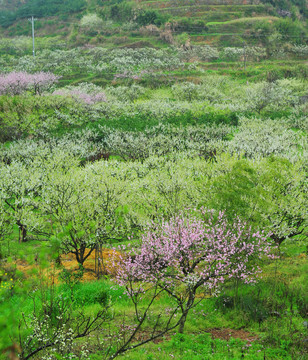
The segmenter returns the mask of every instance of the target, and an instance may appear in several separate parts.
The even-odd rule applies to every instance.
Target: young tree
[[[93,13],[92,14],[88,14],[83,16],[80,22],[80,26],[83,28],[85,28],[91,30],[98,30],[102,29],[104,23],[102,19],[97,16],[97,14]]]
[[[187,82],[180,84],[176,84],[172,86],[172,92],[176,99],[184,101],[187,101],[192,102],[192,101],[200,99],[200,86],[193,83]]]
[[[240,279],[247,283],[254,282],[257,274],[261,271],[255,260],[270,253],[270,247],[266,235],[262,232],[253,233],[247,225],[239,219],[229,222],[223,212],[219,213],[217,220],[214,219],[213,212],[202,209],[193,213],[182,213],[169,221],[151,227],[142,238],[141,250],[136,254],[122,255],[122,264],[117,273],[117,282],[121,285],[126,287],[128,295],[133,299],[140,291],[140,283],[150,283],[173,298],[181,312],[181,318],[179,324],[179,332],[183,333],[188,313],[196,304],[196,296],[198,291],[215,291],[228,280],[233,278]]]
[[[43,189],[42,198],[42,209],[46,216],[50,218],[51,230],[56,235],[60,236],[62,249],[66,252],[71,252],[75,254],[77,262],[82,265],[91,254],[95,248],[95,223],[93,217],[93,209],[94,201],[87,201],[87,191],[81,180],[81,174],[75,166],[71,163],[71,168],[68,168],[55,165],[55,169],[48,174],[48,185]]]

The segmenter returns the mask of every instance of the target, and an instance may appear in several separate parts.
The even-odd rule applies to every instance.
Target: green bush
[[[139,25],[144,26],[152,24],[159,25],[157,26],[164,24],[167,20],[166,16],[162,15],[160,12],[153,10],[140,10],[137,15],[135,20]]]
[[[293,42],[301,43],[302,38],[305,34],[304,28],[303,27],[301,23],[297,21],[292,21],[291,19],[287,18],[285,19],[281,19],[277,20],[274,24],[275,29],[284,37],[284,40],[290,40]]]

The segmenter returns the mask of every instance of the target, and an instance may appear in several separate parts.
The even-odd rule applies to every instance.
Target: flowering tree
[[[59,238],[61,249],[66,253],[70,252],[74,254],[78,263],[82,266],[89,257],[97,248],[108,240],[116,238],[117,236],[121,237],[126,230],[126,224],[122,218],[120,196],[123,191],[123,187],[120,182],[115,180],[113,176],[108,174],[108,168],[103,172],[98,173],[90,167],[84,170],[80,170],[76,165],[75,159],[67,159],[66,168],[61,162],[57,166],[54,161],[50,164],[53,168],[48,170],[48,186],[45,186],[42,191],[42,201],[41,206],[44,214],[50,221],[52,228],[52,233]]]
[[[262,82],[250,85],[246,89],[245,100],[251,109],[259,114],[266,108],[286,109],[288,107],[295,104],[299,100],[294,96],[294,92],[290,86],[286,86],[277,82],[272,83],[268,82]]]
[[[59,76],[49,72],[38,72],[40,73],[31,74],[31,80],[30,89],[33,93],[37,95],[41,95],[44,91],[48,91],[58,80]]]
[[[193,83],[185,82],[187,83],[173,85],[172,88],[172,92],[176,98],[183,101],[187,101],[191,102],[191,101],[199,99],[200,86],[197,85]]]
[[[86,28],[90,30],[98,30],[102,28],[104,23],[102,19],[97,16],[97,14],[93,13],[91,14],[84,15],[80,22],[80,26],[83,28]]]
[[[57,90],[52,95],[68,96],[78,101],[82,101],[84,103],[88,105],[92,105],[99,102],[105,102],[107,101],[105,93],[102,90],[102,88],[93,84],[87,83],[81,83],[77,85],[79,86],[69,86],[65,88]]]
[[[42,192],[42,207],[43,211],[50,219],[54,233],[61,237],[61,247],[66,252],[71,252],[75,254],[77,262],[82,265],[95,249],[95,242],[96,224],[94,215],[95,211],[95,202],[88,199],[85,187],[80,179],[80,175],[74,166],[74,163],[70,170],[66,169],[63,170],[58,168],[48,174],[49,180],[49,186],[44,188]]]
[[[59,77],[49,72],[39,72],[34,74],[30,74],[26,72],[13,72],[6,74],[0,74],[0,95],[19,95],[29,90],[35,94],[41,95],[43,92],[48,90],[54,83],[58,81]]]
[[[197,292],[203,288],[203,293],[209,290],[214,292],[229,279],[240,279],[247,283],[254,282],[257,274],[260,273],[260,269],[254,260],[258,259],[262,254],[269,255],[270,247],[265,234],[260,232],[252,233],[250,228],[238,218],[233,223],[229,223],[223,212],[219,212],[218,220],[214,220],[213,212],[202,209],[194,214],[191,213],[187,216],[183,213],[175,217],[168,222],[164,221],[158,225],[153,225],[143,237],[140,252],[136,255],[122,256],[122,265],[117,273],[117,282],[121,285],[126,287],[129,296],[134,299],[144,291],[144,283],[151,283],[173,298],[181,312],[181,318],[179,322],[179,333],[183,332],[186,319],[191,308],[195,306]]]
[[[28,73],[24,72],[12,72],[12,73],[0,75],[0,94],[2,95],[6,94],[13,95],[18,95],[24,92],[28,89],[30,80],[30,76]]]
[[[110,87],[106,90],[108,90],[109,94],[113,96],[119,100],[124,101],[133,102],[146,93],[146,89],[141,86],[134,84],[131,86],[126,86]],[[122,74],[118,74],[114,77],[116,78],[120,78]]]
[[[106,98],[104,93],[93,94],[89,94],[82,92],[79,90],[74,90],[68,91],[62,90],[58,90],[53,93],[53,95],[68,96],[69,96],[76,100],[79,100],[88,105],[92,105],[99,102],[106,102]]]

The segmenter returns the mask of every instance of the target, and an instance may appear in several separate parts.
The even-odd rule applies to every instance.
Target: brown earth
[[[248,342],[249,343],[254,341],[258,339],[259,338],[255,335],[247,331],[245,331],[241,329],[238,330],[226,328],[213,328],[209,329],[204,330],[206,333],[210,333],[213,339],[230,340],[230,338],[237,338]],[[144,331],[137,334],[135,338],[135,340],[141,341],[147,339],[149,336],[151,332],[149,331],[144,330]],[[155,344],[168,340],[170,340],[172,335],[171,333],[168,333],[163,336],[158,338],[153,341]]]
[[[258,337],[250,332],[239,329],[239,330],[232,329],[226,328],[214,328],[210,329],[206,329],[205,332],[210,333],[211,333],[212,337],[212,338],[219,339],[227,340],[228,341],[231,337],[241,339],[250,342],[257,340]]]

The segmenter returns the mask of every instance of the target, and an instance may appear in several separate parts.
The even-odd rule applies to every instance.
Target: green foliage
[[[293,42],[301,42],[301,37],[305,35],[305,32],[303,27],[301,23],[297,21],[295,22],[288,18],[286,19],[280,19],[276,21],[274,25],[277,31],[286,39],[292,39]]]
[[[82,0],[67,0],[63,1],[57,0],[49,0],[45,1],[37,0],[29,0],[24,4],[20,6],[17,10],[10,12],[5,12],[1,18],[0,25],[6,27],[11,25],[15,21],[21,18],[27,17],[31,15],[41,17],[52,16],[57,14],[66,13],[78,12],[82,10],[86,7],[86,1]]]
[[[293,165],[288,161],[271,157],[267,159],[261,160],[257,166],[242,161],[230,162],[231,167],[228,171],[225,167],[224,172],[213,179],[209,184],[209,189],[211,189],[210,200],[210,206],[219,209],[227,209],[227,214],[232,217],[237,214],[246,219],[254,226],[262,224],[262,228],[270,232],[273,239],[279,244],[286,240],[304,232],[305,230],[307,218],[306,211],[307,204],[306,193],[304,182],[305,174],[305,170],[297,170],[297,165],[300,169],[303,165],[300,163]]]
[[[137,12],[136,21],[139,25],[144,26],[151,24],[160,25],[164,24],[167,20],[167,18],[157,11],[153,10],[143,10],[143,9]]]
[[[274,349],[270,348],[266,348],[261,345],[254,342],[248,342],[239,338],[230,338],[230,340],[216,339],[210,334],[203,334],[183,335],[179,334],[173,335],[170,341],[162,344],[153,345],[149,348],[135,351],[127,355],[127,359],[150,360],[155,360],[158,352],[160,357],[169,357],[184,360],[202,360],[206,355],[206,359],[221,360],[228,358],[239,359],[244,356],[246,358],[252,360],[256,359],[260,360],[264,359],[264,356],[272,358],[288,359],[288,353],[283,347]],[[229,329],[225,329],[226,333]]]
[[[4,258],[10,254],[10,236],[13,232],[13,220],[10,214],[7,210],[5,205],[3,203],[3,199],[2,199],[0,207],[0,261],[3,257]]]
[[[52,118],[61,108],[64,114],[71,108],[71,110],[74,105],[76,110],[79,107],[69,98],[64,98],[44,96],[39,99],[31,96],[0,96],[0,111],[1,117],[0,122],[3,130],[0,136],[0,141],[4,142],[19,138],[36,133],[41,128],[52,128],[54,123]]]
[[[112,5],[110,9],[110,16],[112,20],[117,21],[123,22],[127,22],[131,20],[133,16],[133,10],[132,6],[129,3],[121,2],[118,4]]]

